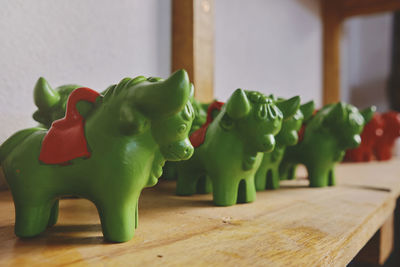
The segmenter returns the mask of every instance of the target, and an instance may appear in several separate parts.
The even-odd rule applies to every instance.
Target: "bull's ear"
[[[40,110],[38,110],[34,112],[32,116],[34,120],[42,124],[44,127],[49,128],[51,125],[52,121],[48,119],[48,115],[47,117],[45,113],[44,115]]]
[[[140,133],[144,129],[146,125],[146,121],[144,117],[139,112],[135,112],[131,105],[127,102],[122,104],[120,109],[119,116],[118,121],[119,119],[119,127],[122,133],[126,135],[131,135]]]
[[[250,104],[248,99],[245,93],[242,89],[236,89],[228,101],[226,105],[226,111],[229,116],[230,117],[234,119],[238,119],[243,117],[247,115],[250,111]]]
[[[190,89],[189,98],[191,101],[195,101],[194,98],[194,87],[193,83],[190,83]]]
[[[365,109],[361,111],[360,112],[364,119],[366,125],[370,120],[371,120],[373,116],[376,111],[376,106],[372,106],[370,107]]]
[[[314,112],[315,108],[315,102],[312,100],[300,106],[300,109],[304,117],[304,118],[303,122],[307,122],[312,116]]]
[[[281,111],[285,120],[293,116],[297,111],[300,107],[300,98],[298,95],[287,100],[283,100],[279,101],[276,102],[276,105]]]
[[[174,114],[181,110],[182,110],[189,98],[190,90],[190,84],[188,75],[185,70],[178,70],[165,80],[148,83],[141,83],[137,85],[132,94],[133,99],[132,100],[135,105],[142,111],[149,116],[169,115]]]
[[[58,92],[51,88],[51,87],[46,80],[42,77],[40,77],[36,83],[35,87],[34,88],[34,101],[35,105],[40,109],[38,110],[48,110],[55,105],[60,101],[60,96]]]

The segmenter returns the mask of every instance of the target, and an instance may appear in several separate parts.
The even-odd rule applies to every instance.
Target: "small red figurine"
[[[388,160],[392,158],[392,151],[396,140],[400,135],[400,113],[392,111],[381,114],[381,118],[383,122],[383,133],[377,140],[375,144],[375,155],[377,160]]]
[[[370,161],[374,159],[374,149],[377,141],[383,134],[383,126],[384,124],[380,114],[375,113],[373,117],[369,123],[367,123],[361,135],[361,143],[358,148],[354,149],[347,150],[344,161],[349,162],[366,162]]]

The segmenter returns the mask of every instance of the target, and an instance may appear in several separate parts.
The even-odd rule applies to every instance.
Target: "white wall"
[[[126,76],[145,75],[167,76],[170,71],[170,0],[122,0],[118,1],[74,0],[65,1],[43,0],[30,1],[16,0],[11,1],[0,0],[0,88],[0,142],[19,129],[36,125],[30,116],[35,109],[32,94],[34,83],[39,76],[44,76],[54,87],[67,83],[77,83],[100,90]],[[250,1],[236,0],[216,0],[215,81],[216,97],[225,101],[234,89],[241,87],[251,90],[257,90],[285,97],[301,94],[304,101],[311,99],[321,102],[321,28],[318,0],[254,0]]]
[[[216,0],[216,25],[215,91],[217,98],[224,100],[238,87],[251,90],[258,90],[268,94],[273,93],[279,96],[288,97],[300,94],[304,102],[314,98],[319,106],[321,102],[322,92],[322,46],[321,42],[322,34],[319,0],[254,0],[250,1],[236,0]]]
[[[379,111],[386,111],[388,107],[386,88],[388,79],[390,72],[390,65],[392,34],[392,13],[384,13],[370,16],[356,17],[346,21],[344,27],[342,42],[342,60],[341,64],[342,86],[342,100],[354,104],[359,107],[363,108],[370,105],[376,105]]]
[[[99,90],[105,89],[109,84],[117,82],[124,77],[137,75],[168,76],[170,69],[170,0],[164,0],[102,0],[71,0],[65,1],[43,0],[28,1],[18,0],[0,0],[0,143],[17,130],[37,124],[30,117],[35,109],[32,94],[34,84],[39,76],[45,76],[53,87],[68,83],[78,83]]]
[[[0,142],[19,129],[35,125],[31,115],[35,109],[32,94],[34,83],[39,76],[45,76],[53,86],[69,83],[77,83],[101,90],[126,76],[145,75],[168,76],[170,69],[170,0],[102,0],[73,0],[65,1],[43,0],[28,1],[18,0],[0,0],[0,121]],[[322,81],[322,35],[319,0],[216,0],[215,71],[215,92],[217,99],[226,100],[234,89],[240,87],[288,97],[299,94],[304,101],[312,99],[321,105]],[[382,15],[371,17],[354,19],[345,24],[343,51],[343,100],[351,102],[361,98],[366,95],[373,95],[376,101],[384,96],[384,83],[389,71],[390,35],[391,15]],[[369,91],[363,88],[369,87],[374,89]],[[355,92],[361,92],[358,97]]]

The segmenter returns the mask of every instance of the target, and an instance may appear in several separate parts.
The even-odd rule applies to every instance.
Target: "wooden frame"
[[[211,102],[214,98],[213,92],[214,74],[214,0],[172,0],[172,71],[182,68],[187,70],[192,81],[195,85],[195,97],[202,102]]]
[[[327,104],[340,101],[340,42],[342,26],[344,20],[350,17],[361,15],[367,15],[382,12],[394,11],[400,9],[400,0],[322,0],[323,37],[323,103]]]

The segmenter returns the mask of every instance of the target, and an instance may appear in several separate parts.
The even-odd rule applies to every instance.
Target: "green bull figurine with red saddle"
[[[255,177],[255,183],[257,191],[268,189],[278,189],[280,180],[279,169],[286,147],[296,145],[298,141],[298,132],[302,125],[304,119],[308,120],[311,116],[314,110],[315,106],[313,101],[308,102],[300,106],[300,99],[297,97],[291,99],[291,105],[296,106],[297,110],[292,108],[292,114],[287,114],[284,118],[281,130],[275,138],[276,142],[276,145],[273,151],[269,153],[264,153],[262,161]],[[279,101],[278,106],[279,108]]]
[[[336,163],[341,161],[347,149],[359,147],[361,140],[360,135],[365,124],[370,120],[373,115],[374,108],[368,108],[360,112],[357,108],[349,104],[339,103],[327,105],[321,109],[307,122],[302,140],[297,145],[286,148],[285,154],[280,166],[280,175],[285,179],[294,179],[295,173],[295,169],[298,164],[304,164],[307,169],[310,187],[322,187],[335,185],[334,167]]]
[[[105,239],[114,242],[125,242],[132,238],[138,223],[138,199],[143,188],[155,185],[162,172],[162,168],[166,160],[178,161],[189,159],[194,151],[188,137],[194,115],[190,99],[190,85],[187,72],[180,70],[171,75],[168,79],[164,80],[143,77],[127,78],[109,88],[104,96],[88,88],[79,88],[70,93],[65,117],[54,122],[49,130],[41,128],[32,128],[19,131],[3,143],[0,148],[0,162],[13,196],[16,214],[15,229],[16,235],[22,237],[34,237],[56,223],[60,197],[71,195],[87,198],[95,204],[100,216],[102,229]],[[40,108],[51,107],[61,99],[56,95],[50,96],[41,99]],[[75,107],[81,102],[89,102],[92,108],[85,119]]]

